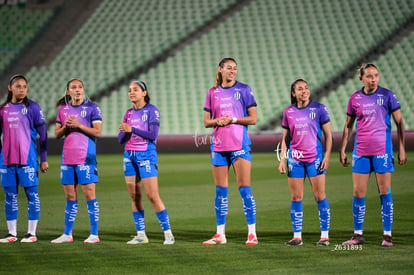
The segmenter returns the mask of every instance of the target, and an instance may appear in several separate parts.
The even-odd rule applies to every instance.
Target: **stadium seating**
[[[219,59],[225,56],[234,56],[239,64],[238,79],[251,85],[258,102],[258,125],[250,127],[253,132],[281,113],[290,101],[289,91],[291,82],[297,78],[303,78],[309,81],[312,90],[329,81],[347,66],[351,65],[386,36],[394,31],[410,17],[414,14],[413,4],[409,1],[402,1],[396,4],[383,0],[376,6],[364,4],[359,1],[351,1],[345,6],[340,3],[326,0],[305,2],[297,0],[287,2],[267,0],[268,1],[252,1],[249,5],[184,49],[147,73],[140,75],[152,88],[152,100],[165,115],[161,130],[162,134],[192,133],[196,131],[212,132],[204,129],[202,123],[204,98],[207,90],[214,84],[216,70]],[[361,82],[352,80],[349,84],[343,85],[339,88],[348,90],[337,99],[329,95],[331,91],[324,91],[338,116],[334,115],[333,130],[341,131],[344,123],[346,103],[350,92],[356,90]],[[180,105],[181,113],[192,113],[192,119],[186,121],[176,120],[177,110],[177,98]],[[372,24],[379,17],[383,17],[386,23]],[[397,15],[393,13],[395,5],[399,5]],[[355,71],[348,73],[352,79],[355,75]],[[281,131],[278,124],[273,131]]]
[[[261,0],[245,2],[244,7],[235,12],[229,8],[236,0],[194,1],[190,0],[170,1],[133,0],[117,1],[104,0],[72,40],[49,66],[30,69],[28,75],[31,80],[31,97],[41,104],[48,119],[53,119],[56,114],[55,102],[64,94],[66,82],[75,77],[84,81],[87,94],[94,97],[101,106],[104,117],[103,135],[114,135],[125,111],[130,105],[127,93],[129,81],[138,78],[144,80],[148,85],[152,103],[159,107],[162,117],[161,134],[187,134],[212,132],[203,127],[203,108],[206,92],[214,83],[218,62],[222,57],[231,56],[238,60],[238,80],[250,84],[258,103],[258,125],[250,127],[252,133],[258,131],[281,114],[284,108],[290,104],[290,83],[299,77],[308,80],[312,92],[335,79],[341,84],[336,90],[328,89],[322,91],[321,101],[328,105],[332,116],[332,128],[336,131],[342,130],[345,117],[345,109],[349,94],[361,85],[354,70],[342,79],[337,78],[345,67],[356,66],[358,61],[414,15],[414,2],[410,0],[393,1],[389,0],[378,0],[375,4],[352,0],[345,5],[340,1]],[[412,55],[413,43],[411,38],[396,45],[377,60],[382,76],[381,84],[392,89],[406,92],[403,67],[412,68],[408,61]],[[223,15],[220,22],[213,25],[200,35],[192,37],[194,31],[219,14]],[[187,37],[188,43],[164,56],[159,56]],[[397,95],[409,104],[413,96]],[[274,125],[272,131],[280,131],[280,125]],[[143,73],[139,69],[150,63]],[[402,113],[408,117],[413,111]],[[407,124],[414,129],[414,125]]]
[[[176,1],[155,1],[147,0],[137,1],[133,0],[119,1],[104,0],[90,18],[52,63],[48,66],[43,68],[32,68],[28,73],[29,79],[43,79],[44,74],[54,81],[32,81],[31,86],[32,96],[35,100],[47,89],[49,95],[48,100],[44,102],[46,117],[53,118],[56,114],[56,109],[52,106],[64,91],[66,82],[73,78],[79,78],[84,81],[87,93],[92,97],[99,91],[106,89],[108,85],[121,79],[131,72],[150,61],[157,56],[194,31],[235,1],[231,0],[195,1],[190,0]]]
[[[380,85],[391,89],[396,95],[400,102],[405,126],[406,129],[414,129],[414,93],[410,90],[412,74],[408,73],[414,71],[414,31],[408,37],[401,39],[403,40],[376,60],[371,61],[378,67],[380,74]],[[361,83],[356,72],[354,77],[322,99],[321,102],[325,104],[330,112],[331,120],[331,127],[333,131],[342,131],[346,118],[346,106],[351,94],[362,87]]]
[[[8,66],[22,49],[27,46],[40,30],[47,22],[53,14],[53,11],[49,10],[38,10],[21,8],[17,6],[1,5],[0,8],[0,25],[2,26],[0,29],[0,73]]]

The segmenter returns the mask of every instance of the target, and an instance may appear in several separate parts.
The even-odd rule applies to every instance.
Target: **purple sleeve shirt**
[[[65,135],[62,156],[62,164],[70,165],[89,164],[96,164],[96,138],[92,136],[88,136],[78,129],[73,128],[69,128]],[[66,120],[71,116],[76,116],[80,123],[89,127],[92,127],[94,123],[102,123],[102,116],[98,105],[90,101],[87,101],[78,106],[72,106],[71,104],[61,105],[59,108],[57,116],[56,123],[64,125]]]
[[[40,127],[45,124],[44,117],[40,108],[36,102],[29,100],[29,104],[27,107],[22,103],[15,104],[9,101],[1,110],[1,121],[3,137],[3,145],[2,149],[3,157],[3,161],[5,165],[19,164],[22,165],[33,165],[38,162],[36,144],[36,140],[39,129],[45,131],[45,127]],[[42,161],[46,161],[47,148],[42,148]],[[47,133],[40,133],[42,138],[41,143],[47,142]]]
[[[238,82],[237,82],[232,87],[224,88],[220,86],[216,88],[212,88],[208,91],[205,102],[204,110],[210,113],[213,119],[226,115],[230,117],[246,117],[248,108],[257,106],[253,93],[248,85]],[[215,127],[213,131],[213,151],[217,152],[242,150],[241,149],[243,145],[250,145],[250,140],[247,133],[247,125],[233,124],[229,124],[223,127]]]
[[[366,156],[383,155],[387,153],[392,153],[391,130],[391,113],[401,108],[399,102],[393,92],[385,88],[379,86],[376,92],[372,94],[366,94],[361,90],[359,90],[352,95],[349,100],[347,110],[347,114],[352,117],[356,117],[356,136],[354,149],[354,153],[359,156]]]
[[[132,108],[127,111],[124,116],[123,122],[126,123],[134,128],[145,131],[150,131],[150,125],[160,125],[160,113],[158,109],[154,105],[150,104],[146,104],[142,109],[136,109]],[[131,137],[128,140],[125,145],[125,150],[128,151],[130,150],[135,151],[145,151],[156,150],[156,139],[151,140],[132,133]]]
[[[322,125],[330,121],[328,112],[325,106],[317,102],[311,101],[305,108],[297,108],[296,105],[292,105],[285,109],[283,113],[282,127],[289,130],[291,141],[289,148],[289,154],[295,159],[302,162],[309,163],[313,162],[316,158],[317,155],[323,154],[321,141],[322,131]]]

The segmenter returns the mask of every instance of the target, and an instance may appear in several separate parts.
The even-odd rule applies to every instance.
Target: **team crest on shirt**
[[[240,94],[239,89],[235,89],[236,92],[235,92],[233,96],[235,98],[233,99],[240,100],[241,95]]]
[[[148,119],[148,115],[146,111],[142,114],[141,119],[143,121],[147,121]]]
[[[27,109],[25,106],[21,111],[22,114],[25,115],[27,114]]]
[[[86,112],[87,107],[82,107],[83,109],[80,114],[81,116],[81,117],[85,118],[87,114],[87,110]]]
[[[316,117],[316,113],[315,110],[317,109],[314,108],[310,108],[309,118],[310,117],[313,121]]]
[[[378,105],[381,106],[385,103],[384,102],[383,95],[378,95],[377,102]]]

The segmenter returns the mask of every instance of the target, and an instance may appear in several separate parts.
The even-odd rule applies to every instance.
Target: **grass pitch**
[[[392,191],[395,206],[393,232],[394,248],[381,248],[382,228],[379,197],[373,175],[370,180],[367,196],[367,209],[364,230],[366,244],[361,248],[348,249],[340,245],[353,234],[352,213],[352,187],[351,168],[344,168],[338,163],[338,154],[333,154],[327,176],[327,196],[331,209],[330,247],[315,247],[320,235],[317,208],[307,179],[304,190],[303,247],[285,247],[283,243],[293,237],[289,214],[290,210],[290,196],[286,177],[277,172],[278,163],[276,154],[253,154],[252,171],[252,189],[257,203],[257,230],[259,246],[245,246],[247,228],[233,172],[230,173],[229,210],[226,227],[227,245],[202,246],[201,242],[215,234],[214,195],[215,191],[208,154],[159,154],[159,179],[160,195],[167,207],[176,243],[172,246],[163,246],[163,234],[148,199],[144,198],[147,235],[150,241],[148,245],[130,246],[125,245],[135,232],[131,211],[131,204],[122,173],[122,155],[98,155],[100,181],[97,187],[97,195],[100,205],[100,233],[101,243],[87,245],[82,242],[89,234],[89,223],[84,196],[79,192],[79,210],[73,232],[75,242],[67,244],[49,244],[51,240],[62,234],[64,223],[65,196],[59,181],[59,156],[49,157],[50,170],[45,174],[40,175],[41,216],[38,228],[38,243],[23,244],[19,242],[0,245],[0,273],[5,274],[75,274],[79,273],[100,274],[270,274],[279,273],[290,274],[307,273],[311,274],[332,273],[388,274],[393,273],[409,274],[414,272],[413,254],[414,250],[414,216],[411,211],[414,207],[414,153],[408,153],[409,163],[404,166],[396,166],[396,171],[393,175]],[[27,229],[27,205],[23,189],[19,189],[19,203],[18,238],[22,237]],[[4,194],[0,191],[0,235],[7,235],[7,230],[4,213]]]

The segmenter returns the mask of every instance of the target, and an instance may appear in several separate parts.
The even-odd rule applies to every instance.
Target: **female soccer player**
[[[217,231],[215,235],[210,239],[204,242],[203,245],[225,244],[227,242],[225,234],[225,230],[226,218],[228,210],[228,181],[229,169],[232,164],[236,177],[237,184],[243,203],[244,211],[248,226],[248,237],[245,245],[254,245],[258,244],[256,233],[256,204],[252,193],[250,184],[251,178],[251,157],[250,142],[247,129],[248,125],[255,125],[257,120],[256,109],[257,105],[250,87],[240,82],[236,81],[237,67],[236,61],[232,58],[224,58],[219,63],[215,86],[208,91],[204,107],[204,127],[214,127],[213,134],[213,141],[211,145],[211,159],[213,176],[216,187],[215,206]]]
[[[145,232],[144,213],[144,209],[142,201],[142,186],[143,184],[147,197],[153,206],[165,237],[164,245],[173,245],[175,240],[171,230],[168,213],[164,204],[159,195],[158,182],[158,161],[156,147],[156,141],[160,124],[160,114],[156,106],[150,104],[150,99],[146,85],[143,81],[137,80],[130,84],[128,92],[130,101],[133,103],[133,107],[126,111],[123,121],[119,128],[118,140],[121,144],[125,143],[124,158],[123,162],[125,181],[132,200],[132,213],[137,233],[135,237],[126,243],[131,245],[148,243],[148,239]]]
[[[291,86],[291,103],[293,104],[284,110],[283,115],[282,127],[284,128],[281,146],[281,160],[278,171],[282,174],[286,173],[286,164],[284,160],[287,156],[288,174],[288,182],[291,194],[291,218],[294,235],[292,239],[284,244],[287,246],[295,246],[302,245],[302,228],[303,214],[302,205],[304,181],[307,175],[312,187],[313,194],[318,206],[321,235],[321,239],[315,244],[318,246],[329,246],[330,210],[325,191],[325,175],[328,168],[330,155],[332,146],[332,139],[329,114],[325,106],[310,99],[310,93],[307,82],[302,79],[296,79]],[[322,130],[325,137],[326,151],[324,155],[321,141]],[[291,140],[289,146],[286,145],[288,138]]]
[[[363,88],[355,92],[350,98],[347,109],[347,117],[343,133],[340,154],[340,161],[345,167],[349,165],[345,151],[355,120],[357,121],[356,130],[356,135],[352,157],[353,197],[352,207],[353,211],[354,234],[350,240],[344,242],[343,245],[361,245],[365,243],[363,235],[363,226],[366,206],[365,199],[370,173],[375,173],[381,204],[381,210],[383,226],[383,240],[381,245],[387,247],[393,245],[391,237],[393,218],[393,203],[391,191],[391,174],[394,170],[393,147],[391,137],[391,114],[396,124],[399,143],[399,149],[398,160],[400,165],[406,164],[407,160],[405,149],[404,129],[399,102],[393,92],[378,85],[379,79],[379,73],[377,67],[373,64],[363,64],[359,69],[359,78],[363,84]]]
[[[17,241],[17,237],[18,197],[18,184],[24,188],[28,202],[28,230],[21,242],[29,243],[37,241],[36,232],[40,211],[40,203],[38,191],[38,186],[39,182],[38,175],[38,158],[36,146],[36,139],[38,133],[40,138],[40,160],[41,158],[40,170],[44,173],[48,170],[47,153],[47,130],[42,112],[38,104],[27,98],[28,86],[26,78],[22,75],[15,75],[10,78],[8,89],[8,94],[5,102],[0,105],[0,111],[1,121],[0,134],[3,133],[3,141],[2,154],[0,160],[0,170],[2,182],[2,186],[5,194],[5,209],[8,231],[8,235],[0,239],[0,243],[7,243]]]
[[[90,235],[83,243],[96,243],[100,242],[98,234],[99,212],[99,206],[95,192],[95,187],[98,180],[98,175],[96,157],[96,139],[101,136],[102,122],[102,116],[98,105],[84,98],[85,92],[83,82],[78,79],[72,79],[67,84],[66,95],[57,102],[58,112],[55,127],[55,134],[56,138],[65,137],[63,147],[61,163],[61,180],[66,198],[65,221],[64,233],[59,237],[51,241],[52,244],[73,242],[72,231],[78,208],[78,187],[80,185],[86,199],[88,212],[90,221]]]

